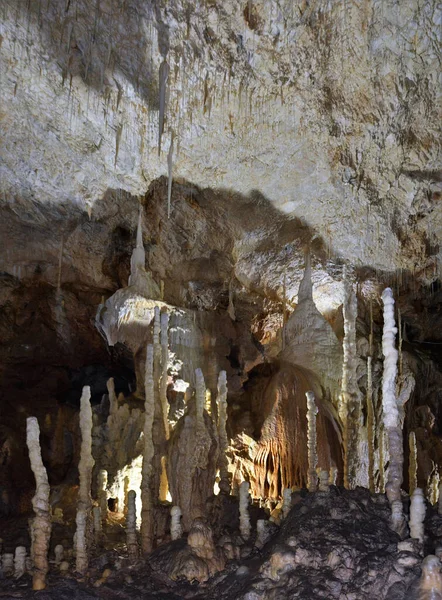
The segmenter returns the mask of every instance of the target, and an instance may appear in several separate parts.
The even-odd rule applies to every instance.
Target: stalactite
[[[173,156],[174,136],[172,131],[171,137],[167,160],[168,166],[168,179],[167,202],[167,217],[170,218],[171,210],[171,201],[173,178]]]
[[[397,332],[394,317],[394,301],[391,289],[386,287],[382,295],[384,306],[384,325],[382,343],[384,358],[384,365],[382,385],[383,401],[383,416],[384,426],[387,434],[390,459],[386,492],[391,505],[394,501],[401,501],[401,487],[403,476],[403,449],[402,434],[396,397],[396,384],[398,352],[395,347],[395,336]],[[403,516],[397,518],[393,524],[394,530],[398,533],[403,533],[405,523]]]
[[[77,572],[84,575],[87,571],[89,563],[89,550],[92,524],[91,519],[91,511],[92,507],[91,492],[92,469],[94,465],[94,460],[92,456],[92,411],[90,400],[91,395],[89,386],[84,386],[80,402],[80,416],[81,446],[79,468],[79,479],[80,479],[77,503],[76,524],[76,568]]]
[[[410,432],[409,435],[409,495],[411,496],[417,487],[417,452],[416,437],[414,432]]]
[[[31,535],[32,551],[32,555],[34,563],[33,584],[33,589],[37,591],[46,588],[46,576],[49,569],[48,559],[49,543],[51,532],[51,522],[49,502],[50,487],[48,481],[47,473],[42,461],[40,443],[39,439],[40,431],[37,419],[34,417],[28,417],[27,422],[26,439],[29,452],[29,456],[32,470],[36,481],[36,492],[32,500],[35,516],[32,521],[32,531]]]
[[[424,494],[422,489],[416,488],[411,496],[410,511],[410,519],[409,523],[410,529],[410,537],[417,539],[423,544],[424,538],[424,522],[426,510]]]
[[[182,531],[181,518],[182,514],[181,510],[179,506],[173,506],[171,509],[171,520],[170,531],[172,540],[176,540],[182,537],[183,529]]]
[[[250,485],[248,481],[243,481],[240,486],[239,493],[239,501],[240,523],[240,532],[243,539],[247,541],[249,539],[251,531],[250,517],[249,514],[249,491]]]
[[[226,428],[227,416],[227,379],[225,371],[220,371],[218,379],[218,392],[217,396],[218,418],[219,457],[219,461],[218,465],[220,472],[220,481],[219,486],[221,491],[228,494],[230,491],[230,479],[228,469],[228,461],[227,457],[228,441]]]
[[[155,404],[153,368],[154,358],[154,349],[152,345],[148,345],[146,356],[145,385],[145,419],[143,432],[144,436],[144,442],[142,468],[141,497],[142,506],[141,519],[141,546],[144,554],[150,553],[153,548],[153,501],[152,478],[152,464],[154,455],[153,432],[153,425]]]
[[[158,141],[158,157],[161,153],[161,142],[162,136],[164,129],[164,123],[166,110],[167,92],[169,73],[169,65],[165,57],[159,68],[159,118]]]
[[[132,563],[137,560],[139,554],[137,537],[136,526],[136,493],[133,489],[128,492],[127,502],[128,501],[126,521],[126,541],[129,559]]]
[[[439,485],[439,489],[438,508],[438,514],[441,515],[442,515],[442,481]]]
[[[168,336],[169,316],[167,312],[162,312],[160,320],[161,342],[161,361],[162,371],[160,383],[160,395],[166,440],[169,439],[169,421],[168,417],[169,407],[167,396],[168,372],[169,351],[168,348]]]
[[[385,437],[385,433],[383,425],[380,426],[379,441],[379,493],[385,493]]]
[[[368,466],[369,488],[371,493],[375,493],[374,472],[374,457],[375,435],[374,408],[373,410],[373,394],[372,371],[372,357],[368,355],[367,362],[367,392],[366,396],[367,418],[368,455]]]
[[[26,547],[22,546],[18,546],[15,550],[14,565],[14,575],[15,579],[19,579],[25,574],[26,570]]]
[[[107,520],[108,506],[107,490],[108,474],[106,470],[101,469],[98,473],[97,482],[97,498],[101,511],[101,517],[104,522]]]
[[[344,295],[343,314],[344,318],[343,365],[341,392],[341,403],[339,412],[343,426],[344,438],[344,487],[349,488],[354,487],[358,466],[358,434],[360,426],[360,409],[359,392],[356,373],[357,360],[356,339],[357,300],[353,287],[344,270]]]
[[[161,472],[159,492],[159,500],[162,502],[168,502],[169,489],[167,473],[167,457],[163,456],[161,459]]]
[[[306,392],[307,404],[307,415],[308,437],[308,467],[307,486],[309,491],[316,491],[318,482],[316,470],[318,458],[317,453],[316,426],[316,417],[318,410],[315,401],[314,392],[310,391]]]

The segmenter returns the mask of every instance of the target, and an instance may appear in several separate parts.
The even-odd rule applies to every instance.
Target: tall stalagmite
[[[147,345],[145,377],[145,417],[143,433],[144,435],[144,442],[142,468],[141,497],[142,506],[141,517],[141,544],[143,553],[148,554],[153,548],[153,522],[154,498],[152,486],[152,464],[154,455],[153,432],[153,426],[155,403],[154,391],[155,385],[153,376],[154,360],[154,350],[152,345]]]
[[[314,392],[310,391],[306,392],[307,404],[307,416],[308,438],[308,462],[307,485],[309,491],[316,491],[318,483],[318,479],[316,470],[318,461],[317,449],[316,426],[316,417],[318,410],[315,401]]]
[[[348,488],[354,487],[359,463],[358,456],[358,434],[360,427],[360,403],[356,372],[357,361],[356,336],[357,299],[351,283],[346,272],[344,278],[344,296],[343,313],[344,319],[343,364],[341,394],[340,415],[343,427],[344,435],[344,485]]]
[[[220,482],[219,486],[221,491],[225,493],[230,493],[230,481],[228,469],[228,461],[227,457],[228,441],[226,428],[227,416],[227,380],[225,371],[220,371],[218,379],[218,393],[217,397],[218,415],[218,427],[219,449],[219,458]]]
[[[391,288],[386,288],[382,295],[384,306],[384,323],[382,345],[384,360],[382,387],[383,415],[384,426],[387,436],[390,461],[386,491],[391,506],[396,501],[396,509],[392,515],[392,527],[398,533],[403,533],[405,525],[403,514],[397,510],[398,504],[401,500],[401,486],[403,478],[403,451],[402,434],[396,396],[396,385],[398,353],[395,347],[395,336],[397,332],[394,316],[394,300]]]
[[[37,419],[34,416],[27,418],[27,443],[31,466],[36,482],[36,492],[32,500],[35,516],[32,522],[31,532],[32,553],[34,562],[33,585],[33,590],[43,590],[46,586],[46,576],[49,569],[48,560],[49,543],[51,532],[51,520],[49,502],[50,487],[48,481],[47,473],[42,461],[40,443],[39,439],[40,431]]]
[[[94,464],[94,460],[92,456],[92,410],[90,402],[91,393],[89,386],[84,386],[80,402],[80,418],[81,442],[81,449],[79,467],[79,487],[77,503],[76,524],[76,571],[84,575],[87,571],[89,563],[89,552],[92,534],[92,506],[91,491],[92,471]]]

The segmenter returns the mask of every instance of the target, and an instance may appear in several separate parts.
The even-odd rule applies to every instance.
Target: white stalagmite
[[[241,535],[244,540],[248,540],[250,536],[251,530],[250,518],[249,513],[249,491],[250,485],[248,481],[243,481],[240,486],[239,491],[239,501],[240,523],[240,531]]]
[[[320,472],[319,479],[319,486],[318,488],[320,492],[329,492],[329,480],[330,478],[329,471],[325,470],[321,470]]]
[[[51,532],[51,520],[49,502],[50,487],[48,481],[47,473],[42,461],[40,444],[39,439],[40,431],[37,419],[34,416],[27,418],[27,443],[31,466],[36,482],[36,492],[32,500],[35,516],[32,521],[31,534],[32,554],[34,562],[33,585],[33,590],[43,590],[46,586],[46,576],[49,569],[48,558],[49,543]]]
[[[64,558],[64,548],[62,544],[57,544],[54,549],[55,559],[55,565],[60,568],[60,564],[63,562]]]
[[[226,371],[220,371],[218,379],[218,392],[217,397],[218,419],[219,456],[220,481],[219,486],[221,491],[228,494],[230,491],[230,481],[228,469],[227,448],[228,450],[228,440],[226,428],[227,416],[227,382]]]
[[[137,560],[139,553],[136,528],[136,493],[133,489],[128,492],[127,502],[128,501],[126,521],[126,540],[129,559],[132,563]]]
[[[14,565],[14,577],[17,579],[21,578],[25,574],[26,570],[26,547],[22,546],[18,546],[15,550]]]
[[[414,432],[410,432],[409,435],[409,495],[411,496],[417,487],[417,454],[416,437]]]
[[[429,555],[424,558],[421,566],[422,574],[419,586],[418,600],[440,600],[442,597],[442,586],[441,563],[436,555]]]
[[[343,427],[344,455],[344,484],[346,488],[354,487],[358,468],[358,434],[360,426],[360,403],[356,372],[357,364],[356,334],[357,300],[351,283],[344,269],[344,289],[343,318],[344,316],[343,365],[341,391],[341,399],[339,413]]]
[[[384,323],[382,344],[384,359],[382,387],[383,420],[388,442],[388,449],[390,458],[386,491],[391,506],[394,501],[401,501],[401,486],[403,478],[403,448],[402,433],[396,395],[396,385],[398,353],[395,347],[395,336],[397,332],[394,316],[394,300],[391,288],[386,288],[382,295],[384,306]],[[392,526],[397,533],[402,533],[405,525],[404,518],[397,513]]]
[[[418,540],[423,544],[424,538],[424,522],[426,510],[424,493],[422,489],[416,488],[411,496],[410,511],[410,519],[409,523],[410,529],[410,537]]]
[[[182,512],[179,506],[173,506],[170,511],[171,515],[171,520],[170,531],[172,540],[176,540],[182,537],[183,530],[182,529],[181,520]]]
[[[310,391],[306,392],[307,404],[307,422],[308,428],[307,432],[308,440],[308,463],[307,486],[309,491],[316,491],[318,483],[316,469],[318,460],[317,453],[316,426],[316,417],[318,410],[315,401],[314,392]]]
[[[146,355],[145,384],[145,417],[143,433],[144,435],[144,442],[142,468],[141,495],[142,510],[141,511],[141,544],[143,553],[146,554],[151,552],[153,548],[153,502],[152,479],[152,463],[154,455],[153,430],[153,426],[155,402],[155,387],[153,374],[154,362],[154,349],[152,345],[148,345]]]
[[[4,553],[1,558],[2,558],[2,569],[3,575],[7,577],[11,575],[14,571],[14,554],[12,553]]]
[[[292,503],[292,490],[289,488],[285,488],[283,492],[283,493],[282,516],[284,520],[288,515],[291,509]]]
[[[169,418],[168,420],[169,406],[167,397],[168,369],[169,354],[168,345],[168,336],[169,316],[167,312],[162,312],[160,321],[161,337],[161,363],[162,371],[160,383],[160,395],[166,440],[169,439]]]
[[[97,483],[97,498],[101,511],[101,515],[102,521],[106,522],[108,511],[107,484],[108,480],[108,475],[107,471],[102,469],[98,472]]]
[[[195,374],[196,388],[195,392],[196,398],[196,418],[197,430],[201,431],[205,428],[204,421],[204,411],[206,396],[206,390],[204,378],[202,371],[199,367],[195,370]]]
[[[94,460],[92,456],[92,411],[90,400],[91,395],[89,386],[84,386],[80,402],[80,416],[81,446],[79,466],[79,479],[80,479],[77,503],[76,526],[76,571],[81,574],[86,574],[89,563],[89,549],[92,525],[91,518],[92,505],[91,492],[92,471],[94,464]]]
[[[368,355],[367,362],[367,386],[366,401],[367,423],[368,454],[368,468],[369,488],[371,493],[375,493],[374,472],[375,434],[375,424],[373,402],[372,364],[372,357]]]

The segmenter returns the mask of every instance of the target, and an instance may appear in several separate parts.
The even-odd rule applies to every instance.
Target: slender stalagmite
[[[173,506],[171,509],[171,520],[170,531],[172,540],[176,540],[182,537],[183,529],[182,531],[181,518],[182,514],[181,510],[179,506]]]
[[[417,487],[417,454],[416,437],[414,432],[410,432],[409,435],[409,495],[411,496]]]
[[[116,413],[118,409],[118,402],[115,390],[114,378],[110,378],[107,382],[107,386],[109,398],[109,414],[112,415]]]
[[[108,478],[108,474],[106,470],[101,470],[98,472],[97,483],[97,498],[101,511],[101,518],[104,523],[107,519],[108,508],[107,487]]]
[[[166,440],[169,439],[169,422],[168,418],[169,406],[167,397],[168,367],[169,354],[168,345],[168,334],[169,316],[167,312],[162,312],[160,321],[161,337],[161,363],[162,371],[160,383],[160,395]]]
[[[141,515],[141,544],[143,553],[146,554],[151,552],[153,548],[153,501],[152,478],[152,463],[154,455],[153,432],[153,424],[155,403],[154,392],[155,387],[153,374],[154,350],[152,345],[148,345],[146,356],[145,385],[145,403],[144,442],[142,466],[141,497],[142,508]]]
[[[382,295],[384,306],[384,323],[382,343],[384,363],[382,386],[383,418],[385,430],[387,434],[388,448],[390,459],[386,492],[390,505],[401,500],[401,486],[403,478],[403,450],[402,433],[396,396],[396,382],[398,353],[395,347],[395,336],[397,332],[394,316],[394,300],[391,288],[386,288]],[[392,527],[398,533],[403,533],[405,522],[402,514],[398,510],[396,505],[395,515],[392,512]]]
[[[289,488],[285,488],[283,492],[283,493],[282,516],[284,520],[288,515],[291,509],[292,503],[292,490]]]
[[[357,363],[356,336],[357,301],[353,287],[344,270],[344,288],[345,292],[343,305],[344,327],[343,354],[344,352],[342,377],[341,396],[340,415],[343,426],[344,438],[344,486],[348,488],[353,487],[356,479],[358,464],[358,433],[360,425],[360,405],[356,371]]]
[[[316,491],[318,481],[316,469],[318,460],[317,453],[316,426],[316,417],[318,410],[316,406],[314,393],[311,391],[306,392],[307,404],[308,440],[308,465],[307,486],[309,491]]]
[[[368,455],[368,465],[369,487],[371,493],[375,493],[374,474],[374,455],[375,433],[374,411],[373,406],[373,395],[372,372],[372,357],[368,355],[367,362],[367,391],[366,398],[367,420]]]
[[[411,496],[410,511],[410,518],[409,522],[410,530],[410,537],[417,539],[423,544],[424,538],[424,521],[426,512],[425,497],[422,489],[416,488]]]
[[[227,416],[227,380],[225,371],[220,371],[218,379],[218,392],[217,396],[218,416],[219,457],[220,481],[219,486],[221,491],[228,494],[230,491],[230,481],[228,469],[228,461],[227,457],[228,441],[226,428]]]
[[[26,570],[26,547],[22,546],[18,546],[15,550],[14,565],[14,577],[17,579],[21,578],[25,574]]]
[[[240,486],[239,491],[239,501],[240,523],[240,531],[241,535],[244,540],[248,540],[250,536],[251,530],[250,518],[249,513],[249,491],[250,485],[248,481],[243,481]]]
[[[89,386],[84,386],[80,402],[80,417],[81,445],[79,467],[79,488],[77,502],[76,527],[76,568],[77,572],[84,575],[87,571],[89,562],[89,558],[88,553],[91,540],[91,533],[92,525],[91,516],[92,506],[91,491],[92,471],[94,464],[94,460],[92,456],[92,411],[90,400],[91,395]]]
[[[27,418],[27,443],[31,466],[36,482],[36,492],[32,500],[35,516],[32,522],[31,534],[32,554],[34,562],[33,585],[33,589],[37,591],[46,588],[46,576],[49,569],[48,560],[49,543],[51,532],[51,520],[49,502],[50,487],[48,481],[47,473],[42,461],[40,443],[39,441],[40,431],[37,419],[34,416]]]
[[[101,510],[99,506],[94,506],[92,510],[93,520],[93,525],[95,542],[97,545],[101,543],[103,535],[102,527],[102,523]]]
[[[133,489],[128,492],[128,504],[126,522],[126,540],[129,559],[131,562],[135,562],[138,557],[138,546],[136,528],[136,493]]]
[[[206,396],[206,390],[204,378],[202,371],[199,367],[195,371],[196,391],[195,389],[196,403],[196,419],[197,431],[201,431],[205,429],[204,420],[204,411]]]

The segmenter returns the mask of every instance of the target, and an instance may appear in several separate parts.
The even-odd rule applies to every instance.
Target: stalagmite
[[[366,400],[367,422],[368,453],[368,468],[369,488],[371,493],[375,493],[374,472],[374,457],[375,435],[375,425],[373,403],[373,394],[372,371],[372,357],[368,355],[367,362],[367,389]]]
[[[14,576],[17,580],[24,575],[26,571],[26,548],[23,546],[19,546],[15,548],[14,567]]]
[[[114,378],[110,378],[107,382],[107,386],[109,397],[109,415],[113,415],[117,412],[118,408],[118,402],[115,390]]]
[[[93,524],[94,536],[96,544],[101,543],[103,534],[102,529],[102,525],[101,510],[99,506],[94,506],[92,510],[93,518]]]
[[[329,478],[330,480],[329,472],[326,470],[321,470],[320,472],[319,479],[319,483],[318,490],[321,492],[329,492]]]
[[[49,502],[50,489],[46,470],[42,462],[40,444],[39,440],[40,432],[38,422],[34,416],[27,418],[27,443],[31,466],[36,482],[36,492],[32,500],[35,516],[32,522],[31,534],[32,552],[34,563],[33,586],[33,590],[43,590],[46,586],[46,575],[49,569],[48,560],[49,543],[51,532],[51,522]]]
[[[55,565],[59,568],[64,559],[64,548],[62,544],[57,544],[54,549],[55,559]]]
[[[97,498],[101,511],[101,519],[105,522],[107,518],[108,508],[107,489],[108,475],[107,471],[102,469],[98,472],[97,483]]]
[[[401,432],[398,408],[396,398],[396,384],[398,352],[395,347],[395,335],[397,331],[394,318],[394,301],[391,289],[386,287],[382,295],[384,306],[384,325],[382,343],[384,363],[382,386],[383,418],[384,425],[387,436],[390,459],[386,492],[390,505],[395,501],[401,501],[401,492],[403,461],[402,430]],[[392,528],[398,533],[402,533],[404,528],[404,518],[396,514],[396,518]]]
[[[419,591],[418,600],[442,600],[442,586],[441,563],[437,556],[429,555],[424,558],[421,566],[422,570],[422,574],[419,586]]]
[[[79,466],[79,478],[80,480],[77,503],[76,526],[76,568],[77,572],[84,575],[87,571],[89,563],[89,547],[91,540],[91,515],[92,503],[90,489],[91,491],[92,469],[95,463],[92,454],[92,410],[90,402],[90,386],[84,386],[80,402],[81,452]]]
[[[226,427],[227,417],[227,380],[225,371],[220,371],[218,379],[218,392],[217,396],[218,418],[219,455],[219,459],[220,481],[219,486],[221,491],[228,494],[230,491],[230,481],[228,469],[228,460],[227,458],[228,442]]]
[[[424,538],[424,522],[426,510],[424,494],[422,489],[416,488],[411,496],[410,511],[410,519],[409,523],[410,529],[410,537],[417,539],[423,544]]]
[[[249,491],[250,485],[248,481],[243,481],[240,486],[239,491],[239,501],[240,523],[240,532],[243,539],[247,541],[249,539],[251,531],[251,527],[249,513]]]
[[[357,299],[351,284],[344,271],[344,286],[345,294],[343,306],[344,328],[343,353],[344,353],[341,392],[341,402],[339,412],[343,426],[344,436],[344,487],[349,488],[354,487],[358,468],[358,435],[360,424],[360,403],[356,372],[357,362],[356,337]]]
[[[196,388],[195,392],[196,400],[196,419],[197,431],[203,430],[205,426],[203,417],[204,411],[206,392],[205,384],[203,374],[201,369],[197,368],[195,371]]]
[[[441,515],[442,515],[442,483],[440,483],[439,486],[439,491],[438,508],[438,514]]]
[[[132,562],[136,561],[139,554],[137,537],[136,526],[136,493],[133,489],[128,492],[128,505],[126,521],[126,540],[129,559]]]
[[[409,495],[411,496],[417,487],[417,454],[416,437],[414,432],[410,432],[409,435]]]
[[[318,482],[316,470],[318,458],[317,453],[316,426],[316,417],[318,410],[315,401],[314,392],[310,391],[306,392],[307,404],[308,443],[308,464],[307,487],[309,491],[316,491]]]
[[[160,320],[161,340],[161,361],[162,371],[160,383],[160,395],[166,440],[169,439],[169,419],[168,421],[169,406],[167,397],[168,369],[169,352],[168,349],[168,336],[169,316],[167,312],[162,312]]]
[[[291,509],[292,501],[292,490],[289,488],[285,488],[283,492],[283,493],[282,516],[284,520],[288,515]]]
[[[14,570],[14,554],[12,553],[4,553],[2,556],[2,569],[3,575],[7,577],[13,574]]]
[[[153,424],[155,403],[154,396],[154,380],[153,376],[154,350],[152,345],[148,345],[146,356],[145,385],[145,419],[143,432],[144,434],[144,442],[142,468],[141,497],[142,506],[141,517],[141,545],[143,553],[147,554],[153,549],[153,502],[152,479],[152,463],[154,454],[153,435]]]
[[[172,540],[176,540],[182,537],[183,530],[182,532],[181,518],[182,514],[181,510],[179,506],[173,506],[170,511],[171,515],[171,520],[170,531]]]

